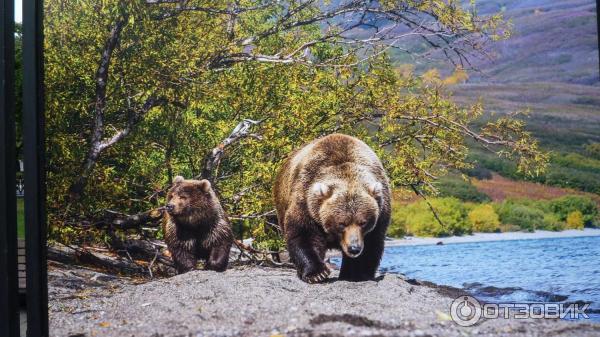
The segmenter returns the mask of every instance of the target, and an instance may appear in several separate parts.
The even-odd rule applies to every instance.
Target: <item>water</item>
[[[480,300],[495,302],[573,302],[578,301],[591,302],[591,318],[596,321],[600,321],[600,237],[560,238],[449,244],[445,245],[407,246],[390,247],[386,249],[381,265],[381,271],[402,273],[408,277],[465,289]]]

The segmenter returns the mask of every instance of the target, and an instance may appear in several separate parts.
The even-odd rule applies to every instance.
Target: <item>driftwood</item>
[[[109,248],[85,246],[81,247],[77,246],[70,246],[59,244],[53,244],[48,247],[48,259],[59,262],[70,264],[81,264],[106,270],[114,273],[153,277],[157,275],[167,276],[176,274],[172,260],[166,253],[162,242],[154,242],[146,240],[129,239],[121,240],[112,234]]]
[[[160,274],[165,274],[170,275],[175,273],[175,268],[171,258],[166,253],[166,245],[162,241],[143,239],[145,240],[133,239],[126,239],[122,240],[113,234],[111,240],[111,248],[117,252],[121,256],[127,256],[130,260],[137,259],[141,259],[149,262],[147,269],[149,275],[153,278],[153,271],[159,271]]]
[[[91,250],[83,248],[61,245],[52,245],[48,247],[48,259],[59,262],[70,264],[76,263],[80,264],[89,265],[117,273],[134,274],[142,274],[146,272],[143,267],[125,259],[120,258],[97,252],[92,252]]]
[[[164,207],[159,207],[151,210],[132,215],[128,215],[110,210],[105,210],[105,217],[101,221],[96,223],[96,227],[108,226],[119,229],[139,229],[143,226],[156,227],[160,225],[160,219],[162,218],[164,211]]]

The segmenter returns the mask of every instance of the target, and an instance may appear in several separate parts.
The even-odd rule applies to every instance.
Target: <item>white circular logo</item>
[[[453,301],[450,308],[450,314],[453,321],[459,325],[465,327],[472,326],[478,322],[482,315],[482,309],[481,305],[479,301],[473,297],[469,296],[460,296]]]

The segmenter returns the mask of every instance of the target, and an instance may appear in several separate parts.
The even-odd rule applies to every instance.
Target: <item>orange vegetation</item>
[[[526,198],[535,200],[544,199],[551,199],[570,194],[585,195],[590,197],[600,205],[600,196],[595,194],[587,193],[571,189],[549,186],[537,183],[511,180],[494,173],[492,179],[488,180],[482,180],[472,179],[472,184],[480,191],[488,195],[494,201],[501,201],[507,198]]]

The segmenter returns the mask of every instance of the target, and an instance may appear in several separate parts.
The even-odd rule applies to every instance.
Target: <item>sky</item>
[[[22,22],[22,1],[20,0],[15,0],[15,21],[18,22]]]

